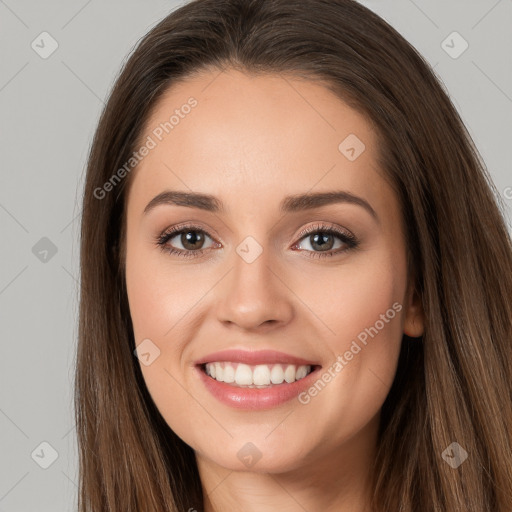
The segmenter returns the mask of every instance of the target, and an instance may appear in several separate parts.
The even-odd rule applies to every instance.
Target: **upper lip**
[[[318,363],[281,352],[273,350],[264,350],[252,351],[236,349],[229,349],[212,353],[196,361],[196,365],[201,365],[207,363],[225,361],[243,363],[250,365],[265,364],[284,364],[307,365],[316,366]]]

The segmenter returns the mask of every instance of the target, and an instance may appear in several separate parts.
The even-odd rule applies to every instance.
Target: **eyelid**
[[[351,239],[356,239],[355,235],[345,228],[340,227],[336,225],[320,221],[312,225],[307,227],[300,231],[300,233],[296,237],[299,241],[303,238],[310,234],[318,232],[331,232],[337,235],[343,235]]]
[[[192,221],[190,222],[183,222],[166,228],[160,232],[156,235],[155,239],[158,240],[170,235],[175,235],[180,233],[184,231],[196,231],[201,232],[213,239],[213,238],[220,239],[220,238],[212,228],[202,226]],[[215,233],[212,236],[211,232]]]

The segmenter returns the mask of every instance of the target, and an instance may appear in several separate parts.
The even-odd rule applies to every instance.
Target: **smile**
[[[311,386],[318,376],[321,366],[317,361],[305,359],[289,354],[272,350],[263,350],[255,351],[230,349],[210,354],[194,362],[196,373],[208,392],[221,403],[232,408],[250,410],[261,410],[274,408],[290,402],[306,389]]]
[[[284,382],[288,383],[292,383],[306,377],[314,368],[310,365],[280,364],[269,364],[251,365],[233,362],[212,362],[204,365],[204,370],[206,374],[214,379],[218,382],[223,382],[237,387],[264,388],[276,385],[280,385]]]

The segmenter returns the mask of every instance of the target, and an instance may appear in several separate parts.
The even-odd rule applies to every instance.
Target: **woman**
[[[440,511],[509,512],[512,508],[512,301],[512,247],[494,186],[460,118],[427,64],[395,30],[366,8],[351,0],[195,0],[175,10],[142,39],[118,78],[103,113],[91,148],[83,201],[80,322],[76,382],[76,408],[80,462],[79,511],[261,510]]]

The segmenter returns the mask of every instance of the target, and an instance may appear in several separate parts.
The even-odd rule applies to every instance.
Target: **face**
[[[379,412],[393,381],[403,333],[419,337],[423,328],[422,313],[407,276],[405,239],[397,198],[377,167],[377,136],[369,122],[319,83],[273,75],[255,76],[233,71],[216,71],[174,85],[156,106],[142,136],[148,153],[133,172],[127,203],[126,276],[129,305],[142,373],[151,396],[172,430],[194,449],[199,459],[228,469],[273,472],[298,469],[319,460],[369,450],[375,442]]]

